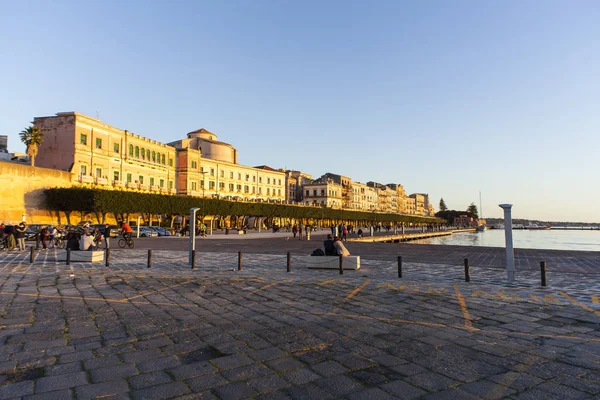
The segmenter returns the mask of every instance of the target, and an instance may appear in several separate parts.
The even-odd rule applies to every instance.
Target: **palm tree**
[[[20,132],[20,138],[23,143],[27,146],[26,153],[30,158],[31,162],[31,166],[35,166],[35,158],[38,153],[38,148],[41,144],[43,139],[43,134],[39,127],[31,126]]]

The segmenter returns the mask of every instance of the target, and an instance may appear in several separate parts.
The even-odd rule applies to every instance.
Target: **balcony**
[[[94,178],[90,176],[84,175],[80,175],[78,181],[82,183],[92,183],[94,182]]]
[[[129,182],[126,183],[126,188],[131,189],[137,189],[138,185],[137,183]]]
[[[145,184],[141,183],[138,184],[138,189],[141,190],[148,190],[149,188],[149,186]]]
[[[108,179],[104,177],[96,177],[95,179],[95,183],[98,184],[103,185],[107,185],[108,183]]]
[[[150,185],[149,188],[150,191],[159,191],[161,188],[157,185]]]
[[[113,186],[118,187],[124,187],[125,185],[125,183],[121,181],[117,180],[116,180],[114,181],[113,182]]]

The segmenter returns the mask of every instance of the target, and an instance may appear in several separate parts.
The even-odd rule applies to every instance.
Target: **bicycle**
[[[53,247],[56,247],[60,249],[64,249],[66,245],[66,241],[64,237],[62,236],[60,237],[55,237],[52,242]]]
[[[134,248],[134,243],[133,239],[130,238],[132,237],[123,237],[119,239],[118,242],[119,247],[123,248],[128,247],[132,249]]]

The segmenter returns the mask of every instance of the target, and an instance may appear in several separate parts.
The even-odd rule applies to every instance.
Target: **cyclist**
[[[131,235],[133,231],[132,229],[127,222],[122,222],[121,225],[121,233],[123,237],[124,238],[128,240],[131,239]]]

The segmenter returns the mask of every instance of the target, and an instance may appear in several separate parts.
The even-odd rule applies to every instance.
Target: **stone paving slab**
[[[146,268],[144,250],[114,251],[110,267],[52,261],[52,251],[41,253],[31,265],[28,256],[8,253],[0,256],[0,399],[24,398],[97,398],[264,398],[593,398],[600,395],[600,310],[595,289],[574,286],[566,279],[561,286],[541,287],[525,279],[509,286],[488,270],[481,270],[476,282],[463,283],[459,271],[423,263],[407,263],[403,279],[397,278],[397,263],[371,259],[363,269],[342,274],[295,269],[286,273],[284,255],[246,254],[242,271],[237,271],[237,254],[224,252],[200,255],[198,269],[190,270],[185,252],[157,252],[152,268]]]

